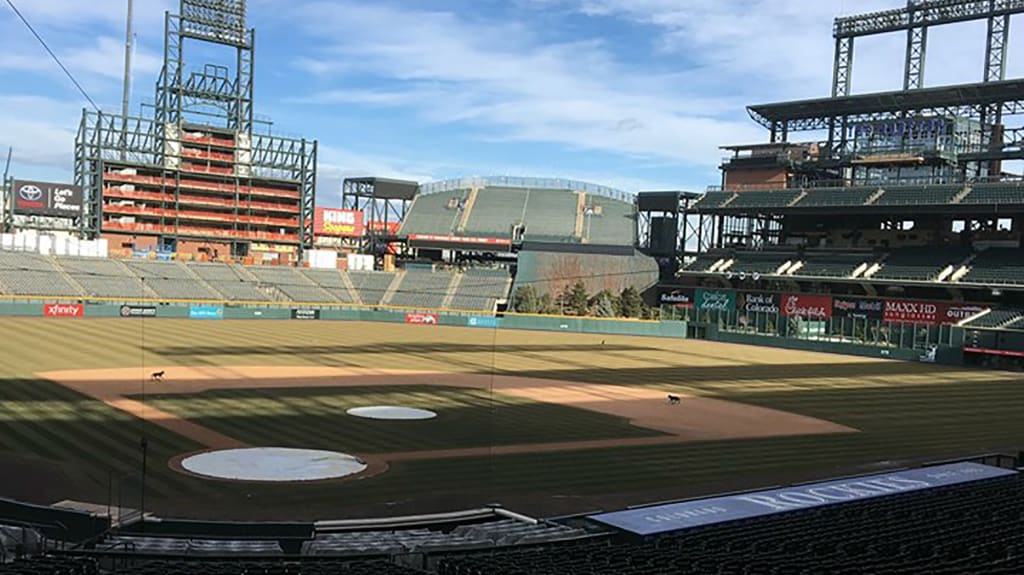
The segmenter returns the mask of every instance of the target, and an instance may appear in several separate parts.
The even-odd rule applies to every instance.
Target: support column
[[[903,90],[910,90],[918,89],[924,87],[924,77],[927,42],[927,26],[907,29],[907,43]],[[912,12],[911,16],[912,22],[914,17]]]
[[[854,37],[840,37],[836,39],[832,93],[832,97],[841,97],[850,95],[853,61]]]
[[[985,72],[983,81],[988,82],[1005,80],[1005,65],[1010,25],[1010,15],[996,16],[988,18],[985,64]]]

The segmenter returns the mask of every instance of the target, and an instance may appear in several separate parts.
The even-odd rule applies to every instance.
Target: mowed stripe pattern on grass
[[[415,511],[498,501],[534,503],[533,512],[546,513],[606,505],[616,493],[635,501],[697,494],[868,469],[880,461],[949,456],[1024,444],[1017,406],[1024,404],[1024,387],[1018,375],[693,341],[429,327],[388,324],[325,322],[129,320],[52,320],[32,318],[0,318],[0,330],[12,336],[0,348],[0,449],[26,455],[40,454],[63,463],[83,495],[105,496],[107,470],[133,471],[140,435],[151,437],[151,462],[195,448],[192,444],[53,384],[32,379],[32,373],[51,370],[120,367],[152,365],[321,365],[339,367],[392,367],[455,372],[500,373],[586,382],[644,386],[740,401],[831,420],[861,430],[858,434],[781,438],[424,461],[407,461],[370,480],[283,488],[219,483],[186,477],[154,462],[150,469],[151,503],[175,515],[258,517],[322,517]],[[243,423],[255,433],[265,426],[258,415]]]
[[[156,407],[252,445],[329,449],[365,454],[399,451],[420,451],[470,447],[659,436],[663,433],[634,426],[622,418],[556,404],[536,402],[486,390],[433,386],[376,386],[368,387],[267,388],[211,390],[191,395],[175,394],[150,396],[149,401]],[[398,405],[433,410],[439,415],[434,419],[414,421],[381,421],[346,415],[348,408],[375,405]]]

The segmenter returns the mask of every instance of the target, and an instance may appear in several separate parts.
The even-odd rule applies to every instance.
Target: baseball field
[[[1024,381],[1016,374],[698,341],[374,323],[340,322],[1,318],[0,327],[0,496],[41,503],[71,500],[102,505],[118,498],[136,501],[138,486],[125,495],[125,487],[141,478],[141,439],[148,441],[145,498],[147,510],[168,516],[217,518],[338,518],[451,510],[498,502],[515,509],[545,516],[875,470],[918,461],[1017,448],[1024,443],[1019,407],[1024,404]],[[193,475],[179,465],[186,455],[240,446],[324,449],[355,455],[369,464],[365,472],[344,479],[278,484],[216,480]],[[349,408],[382,405],[413,407],[436,412],[436,418],[413,421],[368,420],[346,414]],[[683,398],[677,406],[665,401],[668,393]],[[153,371],[164,371],[162,382],[148,380]]]

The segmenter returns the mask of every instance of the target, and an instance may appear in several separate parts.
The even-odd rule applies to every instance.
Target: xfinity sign
[[[640,535],[650,535],[797,510],[820,507],[1013,475],[1016,471],[973,463],[966,462],[859,477],[843,479],[719,497],[592,515],[590,519]]]

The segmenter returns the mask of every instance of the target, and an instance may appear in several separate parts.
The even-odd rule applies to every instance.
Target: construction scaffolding
[[[155,103],[131,117],[84,110],[75,145],[75,177],[86,193],[86,217],[82,217],[82,234],[111,239],[111,250],[122,249],[167,251],[215,259],[252,257],[262,251],[262,260],[299,261],[304,250],[312,247],[317,163],[317,141],[270,135],[268,122],[255,121],[253,92],[255,32],[246,27],[246,0],[181,0],[179,14],[165,14],[164,64],[157,81]],[[193,44],[212,45],[234,51],[233,62],[186,66],[186,56]]]

